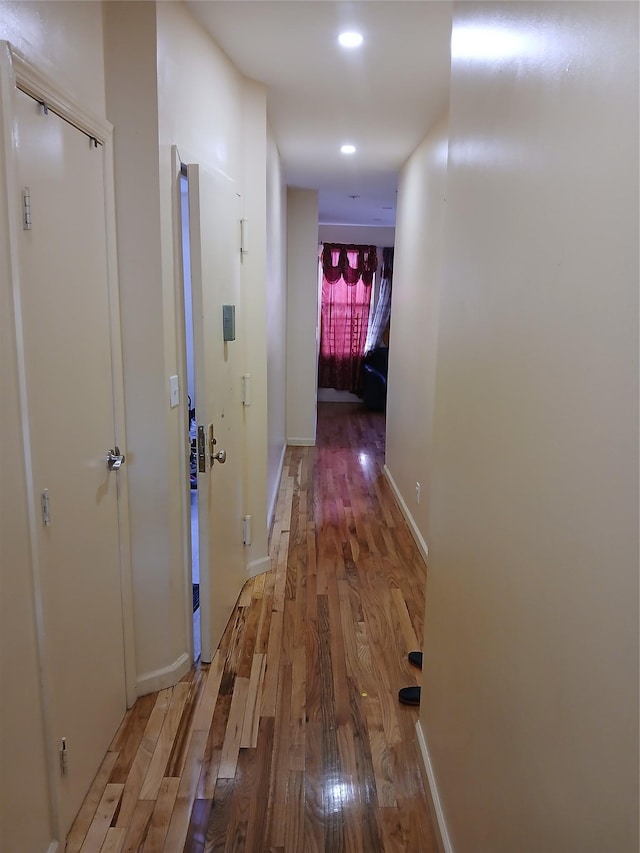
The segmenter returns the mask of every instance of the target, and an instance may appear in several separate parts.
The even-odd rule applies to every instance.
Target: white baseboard
[[[268,556],[249,562],[247,565],[247,574],[249,578],[252,578],[271,569],[271,560]]]
[[[419,550],[425,561],[428,561],[428,547],[418,528],[414,519],[396,484],[386,464],[383,467],[383,471],[391,487],[395,497],[408,525]]]
[[[315,446],[316,442],[315,438],[287,438],[287,445],[298,446]]]
[[[267,529],[268,535],[271,530],[274,518],[275,512],[280,486],[287,445],[284,443],[279,463],[277,475],[274,481],[275,483],[275,488],[270,498],[267,520]]]
[[[59,849],[59,842],[57,841],[52,841],[49,846],[47,852],[48,853],[58,853]]]
[[[445,853],[453,853],[453,849],[449,837],[440,800],[434,773],[420,721],[416,722],[416,731],[422,760],[428,784],[429,790],[427,794],[431,799],[431,803],[437,822],[437,828],[439,832],[442,849]]]
[[[176,661],[167,667],[148,673],[136,679],[136,688],[138,697],[170,687],[175,686],[178,682],[189,670],[191,666],[191,656],[186,652],[178,657]]]

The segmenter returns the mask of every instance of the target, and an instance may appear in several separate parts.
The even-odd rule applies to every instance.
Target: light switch
[[[178,376],[174,375],[169,377],[170,395],[170,407],[173,408],[179,405],[179,383]]]

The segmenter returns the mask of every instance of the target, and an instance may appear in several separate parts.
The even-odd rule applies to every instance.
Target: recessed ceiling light
[[[341,146],[341,153],[346,154],[351,154],[355,153],[356,149],[354,145],[350,144],[345,144]]]
[[[344,32],[339,35],[338,41],[342,47],[349,48],[359,47],[363,41],[363,37],[360,33],[353,31]]]

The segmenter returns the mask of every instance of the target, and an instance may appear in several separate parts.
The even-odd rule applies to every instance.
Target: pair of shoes
[[[420,686],[414,686],[410,687],[400,688],[398,696],[400,703],[408,705],[417,706],[420,704],[420,698],[421,690]]]
[[[408,661],[412,664],[422,670],[423,657],[423,653],[419,651],[413,651],[408,653]]]

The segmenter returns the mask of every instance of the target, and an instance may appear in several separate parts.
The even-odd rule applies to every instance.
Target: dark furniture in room
[[[366,354],[363,360],[363,401],[366,408],[373,411],[385,411],[386,405],[388,360],[388,347],[377,347]]]

